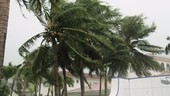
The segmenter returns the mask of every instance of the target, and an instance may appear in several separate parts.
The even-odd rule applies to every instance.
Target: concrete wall
[[[170,96],[170,76],[155,76],[157,77],[153,77],[137,78],[113,78],[112,80],[111,91],[110,96]]]

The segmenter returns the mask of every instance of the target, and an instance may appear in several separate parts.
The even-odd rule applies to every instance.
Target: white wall
[[[153,77],[137,78],[131,78],[127,79],[123,78],[118,78],[112,79],[111,91],[110,96],[170,96],[170,76],[156,76],[158,77]]]

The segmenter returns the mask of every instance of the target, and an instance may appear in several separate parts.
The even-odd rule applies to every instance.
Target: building
[[[109,96],[170,96],[170,75],[162,75],[160,76],[143,77],[141,78],[113,78],[112,80],[111,91]]]
[[[153,55],[148,55],[151,56],[152,56],[154,60],[156,60],[161,66],[163,70],[161,72],[149,71],[151,72],[151,76],[163,75],[167,75],[170,74],[170,58],[166,57],[168,56]],[[135,73],[133,72],[132,68],[129,68],[129,72],[128,70],[129,74],[128,73],[127,78],[132,78],[137,77]]]
[[[130,68],[129,73],[127,78],[112,78],[111,91],[109,96],[169,96],[170,94],[170,62],[170,58],[164,57],[165,56],[161,56],[149,55],[151,56],[160,64],[163,70],[162,72],[157,72],[151,71],[152,75],[153,76],[147,77],[138,78],[133,71]]]

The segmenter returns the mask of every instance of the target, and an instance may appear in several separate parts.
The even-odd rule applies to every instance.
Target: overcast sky
[[[170,23],[169,25],[170,19],[170,5],[169,7],[170,1],[168,0],[102,0],[108,2],[109,5],[113,6],[113,8],[119,8],[121,13],[125,16],[130,15],[138,15],[143,14],[146,18],[147,16],[146,22],[147,24],[151,24],[153,21],[157,26],[156,32],[151,34],[147,39],[148,39],[150,43],[164,47],[167,45],[168,41],[166,40],[167,36],[170,36]],[[43,31],[43,28],[36,18],[31,14],[25,14],[27,18],[24,18],[22,15],[18,5],[17,6],[16,0],[11,0],[10,3],[10,12],[8,30],[6,45],[5,56],[4,64],[9,64],[7,63],[11,62],[14,64],[18,64],[22,63],[22,59],[19,55],[18,52],[18,48],[27,40],[31,37],[35,35],[35,34]]]

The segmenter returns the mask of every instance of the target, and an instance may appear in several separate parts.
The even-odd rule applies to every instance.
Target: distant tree
[[[7,95],[8,94],[9,96],[11,89],[11,87],[9,82],[8,82],[11,77],[11,80],[16,73],[17,71],[17,66],[13,65],[12,65],[11,61],[7,66],[3,66],[2,73],[3,73],[3,77],[0,83],[1,89],[0,87],[1,91],[0,89],[0,95],[3,96]]]
[[[168,54],[169,54],[170,48],[170,43],[166,45],[168,46],[165,47],[165,53]],[[168,35],[167,40],[170,41],[170,37]]]

